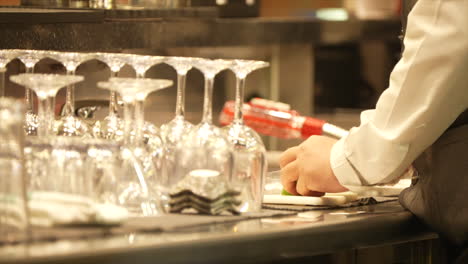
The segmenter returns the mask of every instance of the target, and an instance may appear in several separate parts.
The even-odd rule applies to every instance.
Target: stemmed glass
[[[38,74],[27,73],[16,75],[10,77],[11,81],[29,88],[35,91],[39,99],[38,112],[38,121],[39,125],[37,131],[38,137],[47,137],[53,135],[53,124],[54,118],[53,103],[53,99],[60,88],[83,80],[83,76],[71,76],[51,74]]]
[[[63,136],[79,136],[77,137],[89,136],[90,130],[89,125],[81,119],[75,116],[74,97],[74,84],[70,84],[67,88],[66,93],[66,99],[64,111],[63,115],[60,119],[55,126],[56,134]],[[74,76],[78,66],[87,61],[95,58],[95,55],[90,53],[64,52],[49,52],[48,57],[58,61],[64,65],[69,76]]]
[[[18,57],[21,53],[19,50],[5,49],[7,50],[0,50],[0,97],[4,97],[5,95],[5,73],[7,69],[6,68],[7,64],[12,60]]]
[[[54,99],[59,89],[66,86],[83,80],[83,76],[71,76],[51,74],[38,74],[27,73],[16,75],[10,77],[11,81],[34,90],[38,98],[38,117],[37,138],[30,140],[31,145],[25,148],[26,158],[26,167],[28,178],[29,191],[47,190],[50,191],[57,191],[59,186],[65,186],[58,184],[65,178],[70,179],[76,173],[76,169],[70,169],[66,175],[68,177],[62,177],[66,174],[57,173],[57,168],[53,169],[49,167],[57,161],[54,157],[53,153],[61,150],[56,150],[52,144],[62,140],[55,139],[51,140],[51,136],[55,134],[53,130],[54,122]],[[61,152],[58,156],[60,161],[74,159],[74,156],[69,153]]]
[[[123,125],[121,118],[118,116],[117,103],[117,95],[115,91],[110,90],[109,107],[109,114],[101,121],[97,121],[93,127],[93,133],[94,137],[108,139],[115,139],[119,140],[120,137],[122,137]],[[118,73],[125,64],[129,54],[109,53],[96,53],[96,59],[97,59],[105,63],[110,69],[111,73],[110,78],[117,77]]]
[[[231,60],[229,68],[236,74],[236,91],[234,115],[234,120],[230,125],[223,128],[227,133],[229,142],[232,144],[234,151],[234,169],[233,182],[242,189],[243,203],[240,207],[240,211],[245,212],[255,212],[261,210],[261,205],[263,197],[263,192],[264,180],[267,168],[266,155],[265,147],[259,135],[252,129],[244,124],[243,119],[242,110],[245,84],[245,80],[248,74],[255,70],[268,67],[269,63],[261,61],[247,60]]]
[[[143,123],[137,119],[141,116],[136,114],[136,103],[145,99],[149,93],[171,86],[173,81],[153,79],[112,78],[107,82],[99,82],[98,87],[105,89],[112,90],[120,94],[124,102],[124,145],[120,152],[122,178],[118,180],[118,189],[117,191],[119,204],[125,207],[132,213],[143,216],[159,214],[161,210],[158,198],[158,185],[160,184],[152,155],[148,153],[147,146],[143,141],[137,127],[137,133],[131,133],[136,124]]]
[[[37,116],[34,112],[34,103],[32,90],[26,87],[25,92],[26,112],[25,125],[26,135],[35,135],[37,132]],[[16,50],[21,53],[18,55],[18,59],[25,65],[26,69],[26,73],[33,73],[35,65],[42,59],[46,56],[45,52],[40,50]]]
[[[175,154],[175,165],[173,171],[169,171],[169,176],[166,180],[166,186],[170,189],[191,172],[197,170],[210,170],[220,174],[228,180],[230,180],[233,159],[230,145],[227,140],[224,132],[212,123],[212,99],[214,78],[216,74],[230,66],[228,62],[220,60],[200,59],[196,59],[193,66],[199,69],[203,74],[205,78],[205,91],[203,109],[203,117],[201,123],[193,127],[177,144]]]
[[[185,98],[186,76],[188,72],[193,66],[195,58],[183,57],[168,57],[165,62],[171,66],[176,70],[177,74],[177,91],[176,102],[175,117],[169,123],[165,124],[161,127],[161,134],[164,141],[171,144],[175,144],[180,137],[191,129],[193,125],[185,119]]]
[[[95,139],[83,139],[75,137],[56,137],[53,128],[54,122],[53,99],[59,89],[69,85],[84,80],[83,76],[71,75],[39,74],[22,74],[11,76],[11,81],[33,89],[39,98],[38,116],[39,123],[38,130],[38,137],[29,140],[25,149],[26,157],[26,168],[29,179],[29,190],[34,192],[34,196],[39,195],[46,195],[42,198],[54,196],[58,199],[65,199],[64,195],[80,195],[75,197],[77,199],[91,196],[100,202],[115,202],[114,195],[117,170],[115,154],[119,146],[113,143]]]
[[[176,166],[174,153],[176,144],[182,136],[188,133],[192,129],[193,125],[185,119],[184,115],[185,113],[185,98],[186,76],[188,72],[193,66],[195,58],[181,57],[168,57],[165,62],[174,68],[177,73],[177,91],[176,102],[175,117],[168,123],[161,126],[161,137],[164,143],[166,152],[165,153],[165,164],[167,171],[173,171],[173,166]]]
[[[134,54],[127,54],[126,59],[126,63],[128,64],[135,70],[137,79],[144,78],[146,73],[149,68],[158,64],[163,63],[166,57],[160,56],[138,55]],[[140,115],[136,119],[137,121],[136,126],[138,127],[137,132],[142,134],[148,139],[154,136],[159,136],[159,132],[157,128],[153,125],[148,123],[144,123],[143,108],[144,106],[142,100],[136,102],[136,115]],[[137,122],[143,122],[143,123],[139,123]]]

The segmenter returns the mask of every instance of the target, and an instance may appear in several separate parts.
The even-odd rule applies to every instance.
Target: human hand
[[[333,172],[330,165],[330,157],[331,149],[337,140],[324,136],[312,136],[299,145],[286,150],[280,157],[281,179],[284,189],[288,192],[295,195],[312,196],[322,196],[327,192],[333,193],[347,191],[345,187],[340,184]]]

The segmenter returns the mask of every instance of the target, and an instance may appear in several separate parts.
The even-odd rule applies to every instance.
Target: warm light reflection
[[[344,21],[349,19],[349,17],[348,13],[345,9],[337,8],[330,8],[328,9],[323,9],[317,10],[316,15],[316,17],[323,20],[336,21]]]

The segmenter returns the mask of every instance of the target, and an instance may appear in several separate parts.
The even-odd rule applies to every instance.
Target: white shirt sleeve
[[[365,186],[388,183],[398,178],[423,151],[433,143],[468,106],[468,0],[419,0],[409,15],[406,35],[404,40],[405,50],[401,59],[391,73],[389,87],[381,95],[374,110],[365,111],[361,116],[361,125],[352,129],[347,137],[341,139],[333,146],[330,159],[332,168],[340,183],[352,190],[354,186]]]

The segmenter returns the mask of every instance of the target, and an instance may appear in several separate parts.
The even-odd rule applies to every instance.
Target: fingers
[[[285,167],[281,169],[281,181],[284,189],[288,192],[295,195],[299,195],[296,190],[296,182],[298,178],[297,162],[293,161],[285,166]]]
[[[299,172],[298,168],[297,164],[298,165],[297,161],[293,161],[281,169],[281,177],[282,181],[287,182],[293,182],[297,181],[299,176],[298,172]]]
[[[303,196],[314,196],[319,197],[324,195],[325,193],[311,190],[307,187],[306,180],[307,175],[301,175],[298,180],[296,185],[296,189],[297,193]]]
[[[279,162],[280,167],[282,168],[286,166],[288,164],[295,160],[299,150],[300,149],[296,146],[297,147],[292,147],[288,149],[284,152],[281,155]]]
[[[283,183],[283,186],[284,190],[285,190],[289,193],[293,195],[300,195],[296,190],[296,182],[285,182],[287,183]]]

